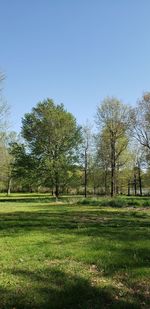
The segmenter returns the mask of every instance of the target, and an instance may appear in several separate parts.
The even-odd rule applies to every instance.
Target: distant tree
[[[113,97],[112,98],[108,97],[107,98],[103,100],[102,104],[98,107],[97,112],[97,123],[100,129],[105,131],[107,134],[107,139],[106,144],[107,142],[107,148],[110,149],[110,159],[111,181],[111,195],[112,197],[115,193],[116,189],[116,165],[117,161],[121,155],[122,153],[127,147],[129,139],[128,134],[127,135],[130,125],[131,122],[130,117],[130,108],[117,99]]]
[[[38,103],[36,107],[33,108],[31,113],[25,114],[22,123],[22,135],[26,142],[28,146],[30,154],[35,158],[38,163],[39,168],[42,172],[44,178],[48,180],[49,178],[49,186],[55,188],[55,193],[56,197],[58,197],[60,189],[65,182],[66,176],[68,171],[77,160],[77,150],[78,146],[81,141],[80,127],[77,126],[76,121],[73,115],[65,110],[63,105],[57,105],[50,99],[45,100],[45,101]]]
[[[99,169],[99,173],[101,174],[101,177],[99,185],[102,184],[101,186],[102,188],[101,192],[104,192],[104,194],[108,195],[110,191],[109,189],[110,171],[111,164],[110,147],[109,138],[108,133],[106,129],[104,129],[99,133],[97,134],[96,139],[96,157],[95,164],[97,165],[97,169]]]
[[[0,173],[1,187],[3,187],[4,188],[9,186],[10,164],[9,166],[10,158],[8,150],[8,146],[7,142],[8,140],[8,136],[11,134],[7,132],[8,130],[8,123],[9,107],[7,103],[4,99],[2,93],[2,83],[5,77],[1,72],[0,74],[0,168]]]
[[[5,78],[5,76],[1,71],[0,74],[0,83],[2,83],[2,82]],[[0,91],[2,88],[3,87],[0,87]]]
[[[7,130],[8,121],[9,107],[7,103],[4,99],[2,95],[2,82],[3,82],[5,78],[4,74],[0,73],[0,139],[3,138],[3,132],[5,135],[6,128]]]
[[[0,139],[0,174],[1,184],[4,190],[7,191],[8,195],[10,193],[11,185],[11,179],[12,181],[11,173],[12,169],[11,166],[13,158],[12,157],[10,153],[10,142],[13,142],[16,136],[16,133],[14,132],[3,132]]]
[[[132,120],[134,131],[134,136],[141,145],[145,147],[145,149],[150,150],[150,92],[147,92],[143,94],[142,98],[138,100],[136,108],[135,107],[132,111]]]
[[[17,142],[12,142],[10,145],[9,149],[9,153],[11,157],[10,167],[11,169],[11,180],[12,178],[15,182],[19,181],[22,188],[30,192],[33,188],[34,187],[38,188],[39,183],[38,178],[38,167],[37,162],[34,157],[31,153],[27,152],[25,145],[21,143]]]
[[[148,168],[147,154],[145,153],[144,148],[140,145],[136,145],[136,147],[134,147],[134,163],[133,168],[134,178],[134,182],[135,194],[137,190],[138,187],[139,193],[142,197],[143,191],[143,184],[142,177],[143,179],[144,170],[145,172]]]
[[[84,126],[83,124],[82,131],[82,151],[81,149],[82,155],[82,163],[84,167],[84,195],[86,198],[87,194],[88,176],[88,173],[90,169],[90,164],[92,153],[93,133],[92,135],[92,125],[91,125],[88,120]]]

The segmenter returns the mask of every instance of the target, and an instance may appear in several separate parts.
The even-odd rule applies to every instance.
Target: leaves
[[[36,107],[32,109],[32,112],[25,115],[23,121],[22,131],[22,135],[25,139],[29,148],[30,152],[38,162],[39,166],[39,171],[41,171],[42,175],[47,185],[49,181],[50,186],[61,186],[65,184],[68,173],[67,173],[72,167],[77,159],[76,153],[78,145],[81,141],[80,127],[77,126],[76,121],[72,114],[65,110],[63,105],[55,105],[53,101],[49,99],[45,100],[45,101],[38,103]],[[42,173],[43,169],[44,173]]]

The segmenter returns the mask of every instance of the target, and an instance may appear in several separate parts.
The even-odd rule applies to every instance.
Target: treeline
[[[150,126],[150,93],[145,93],[137,102],[135,108],[131,107],[114,97],[106,97],[97,108],[95,120],[96,130],[88,122],[82,126],[78,125],[74,116],[65,109],[64,105],[55,104],[52,99],[48,99],[40,102],[32,109],[31,113],[25,114],[22,120],[22,126],[20,136],[13,132],[8,132],[7,126],[8,108],[1,98],[0,105],[0,162],[1,166],[0,173],[0,191],[10,193],[11,191],[40,192],[50,192],[58,197],[60,193],[73,194],[95,195],[100,194],[113,196],[117,194],[134,194],[136,195],[149,194]]]

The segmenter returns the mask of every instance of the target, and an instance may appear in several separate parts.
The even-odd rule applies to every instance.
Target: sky
[[[10,121],[12,130],[20,131],[22,117],[28,112],[39,102],[47,98],[51,98],[58,104],[63,103],[66,109],[75,115],[79,124],[85,123],[87,118],[92,122],[95,116],[97,107],[106,96],[115,96],[128,104],[134,105],[139,97],[141,97],[144,91],[150,91],[150,0],[12,0],[0,0],[0,71],[4,73],[6,77],[3,87],[3,94],[11,109]]]

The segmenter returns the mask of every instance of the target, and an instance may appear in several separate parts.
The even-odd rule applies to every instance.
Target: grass
[[[27,309],[31,308],[50,309],[71,309],[79,308],[88,309],[111,308],[150,308],[150,226],[150,211],[148,198],[120,198],[123,202],[119,203],[119,199],[111,203],[109,199],[87,199],[72,203],[66,197],[57,203],[47,195],[33,195],[13,195],[9,198],[2,195],[0,197],[0,294],[0,309]]]
[[[84,205],[84,204],[87,205],[104,206],[119,207],[117,208],[123,207],[134,206],[132,207],[141,206],[146,207],[150,207],[150,198],[146,197],[129,197],[121,196],[123,197],[107,198],[87,198],[79,199],[78,203]]]

